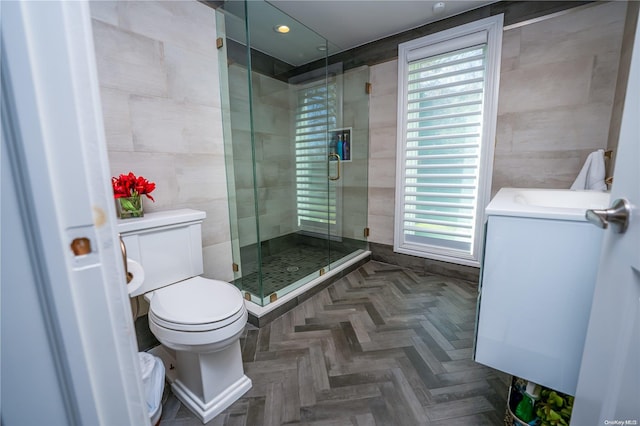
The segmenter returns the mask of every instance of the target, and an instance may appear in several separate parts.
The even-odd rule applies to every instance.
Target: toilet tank
[[[145,279],[141,286],[129,295],[136,296],[202,274],[203,268],[201,226],[202,222],[206,216],[205,212],[188,209],[175,210],[147,213],[141,218],[118,220],[117,228],[125,244],[127,252],[127,257],[140,263],[144,270]]]

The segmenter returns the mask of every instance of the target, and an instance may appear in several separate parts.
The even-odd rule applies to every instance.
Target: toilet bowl
[[[145,294],[145,298],[150,302],[149,321],[151,330],[161,343],[174,350],[182,350],[198,352],[213,352],[227,346],[232,340],[237,339],[244,329],[248,316],[241,293],[237,288],[228,283],[199,277],[195,277]]]
[[[150,351],[161,358],[165,366],[166,376],[176,397],[205,424],[229,406],[252,387],[251,380],[244,374],[239,340],[246,324],[248,315],[242,295],[236,287],[226,282],[200,277],[202,270],[201,223],[205,216],[203,212],[185,209],[173,211],[145,214],[144,218],[119,221],[118,227],[126,247],[128,257],[141,264],[144,271],[144,282],[130,294],[134,296],[143,294],[149,305],[149,328],[162,345]]]

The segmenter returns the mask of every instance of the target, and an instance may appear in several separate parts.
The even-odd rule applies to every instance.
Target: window
[[[399,46],[398,144],[394,248],[397,252],[474,266],[479,266],[483,238],[484,208],[489,200],[495,135],[502,26],[502,14],[405,43]]]
[[[329,184],[327,171],[328,159],[327,132],[337,127],[338,108],[337,95],[337,85],[335,81],[330,81],[327,85],[324,81],[306,85],[298,90],[295,123],[296,187],[296,205],[299,228],[304,231],[326,234],[329,227],[335,227],[337,223],[336,212],[336,186]]]

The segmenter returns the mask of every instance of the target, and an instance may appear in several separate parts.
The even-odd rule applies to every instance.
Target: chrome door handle
[[[606,210],[590,209],[586,211],[585,216],[587,221],[603,229],[607,229],[610,222],[617,226],[617,233],[624,233],[628,227],[630,214],[630,203],[625,199],[618,199],[613,202],[612,207]]]

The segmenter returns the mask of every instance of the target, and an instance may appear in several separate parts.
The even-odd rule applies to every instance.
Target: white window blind
[[[399,131],[395,247],[396,251],[460,263],[476,265],[478,260],[477,242],[482,239],[483,211],[491,170],[491,159],[484,158],[493,151],[484,145],[492,145],[494,138],[488,139],[485,127],[493,122],[493,134],[495,134],[495,119],[486,115],[495,113],[495,108],[487,108],[488,90],[495,89],[487,81],[492,79],[490,73],[495,72],[495,64],[489,64],[489,49],[488,32],[483,30],[450,39],[441,40],[434,44],[419,45],[404,51],[401,80]]]
[[[485,44],[408,63],[409,65],[407,123],[405,160],[404,203],[403,229],[407,240],[438,245],[470,252],[473,237],[480,150],[480,142],[485,65]]]
[[[301,230],[326,233],[327,226],[336,225],[336,187],[328,184],[328,161],[327,131],[336,127],[337,109],[336,82],[326,84],[322,82],[299,89],[295,122],[296,183],[296,200],[298,224]]]

